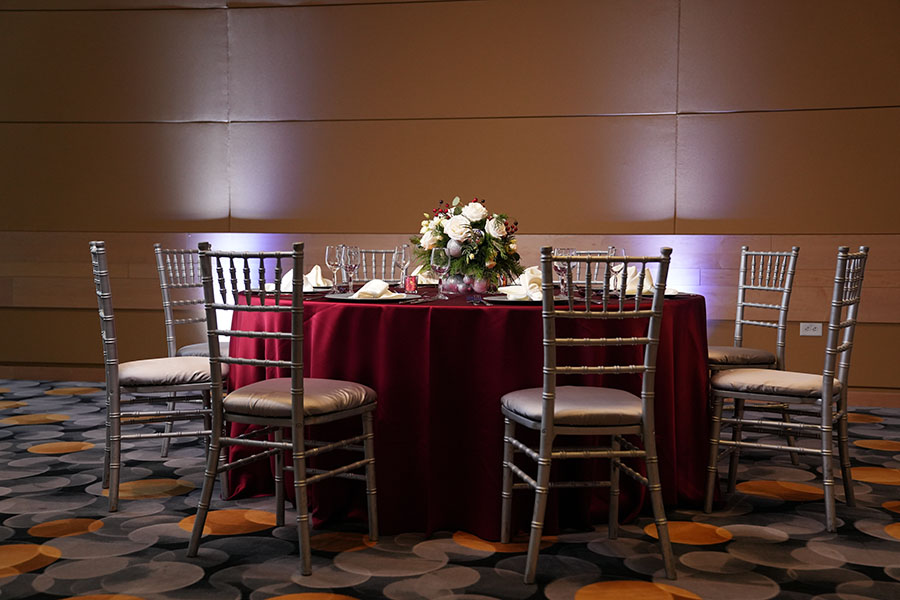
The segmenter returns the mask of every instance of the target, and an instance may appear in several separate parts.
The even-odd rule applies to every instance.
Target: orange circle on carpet
[[[96,531],[103,527],[103,522],[95,519],[81,518],[72,518],[49,521],[36,525],[28,529],[28,533],[35,537],[53,538],[74,536]]]
[[[580,588],[575,594],[575,600],[620,600],[625,597],[631,600],[701,600],[701,597],[687,590],[668,584],[626,580],[624,581],[604,581],[591,584]]]
[[[195,488],[194,484],[185,479],[177,479],[162,478],[158,479],[146,479],[121,483],[119,487],[119,498],[126,500],[163,498],[186,494]],[[102,495],[108,497],[108,490],[103,490]]]
[[[61,422],[65,421],[69,419],[69,415],[45,413],[46,414],[39,414],[17,415],[0,420],[0,423],[15,425],[22,425],[43,424]]]
[[[0,410],[10,408],[20,407],[29,405],[25,402],[17,401],[0,401]]]
[[[260,531],[276,526],[276,515],[272,512],[244,509],[228,509],[224,510],[209,511],[204,524],[204,535],[233,535],[250,533]],[[195,518],[195,514],[180,521],[178,526],[183,530],[192,531]]]
[[[860,413],[848,413],[848,422],[853,423],[879,423],[883,421],[883,418],[878,416]]]
[[[519,553],[527,551],[528,543],[527,538],[521,542],[515,542],[505,543],[487,541],[475,535],[465,532],[457,532],[453,534],[453,541],[461,546],[479,551],[486,551],[504,553]],[[541,549],[547,548],[558,541],[557,536],[542,536],[540,546]]]
[[[892,537],[896,539],[900,540],[900,523],[892,523],[884,527],[886,533]]]
[[[0,545],[0,577],[9,577],[43,568],[59,559],[62,551],[52,546],[32,544],[10,544],[8,545]]]
[[[81,395],[97,393],[103,391],[99,388],[93,387],[69,387],[65,388],[57,388],[43,392],[46,395]]]
[[[93,448],[95,444],[88,442],[50,442],[29,447],[27,451],[31,453],[40,454],[65,454],[87,450]]]
[[[708,524],[689,521],[669,521],[668,526],[670,542],[692,545],[712,545],[732,540],[732,534],[726,529]],[[658,540],[656,524],[652,523],[644,527],[644,533]]]
[[[814,486],[796,482],[761,480],[754,480],[737,484],[736,489],[745,494],[789,501],[802,501],[820,500],[825,496],[822,489]]]
[[[310,537],[310,544],[311,548],[318,551],[338,553],[343,552],[363,550],[375,546],[369,539],[367,535],[363,534],[347,532],[327,532]]]
[[[882,504],[882,507],[888,510],[896,513],[900,513],[900,501],[887,501]]]
[[[851,469],[853,479],[870,483],[889,485],[900,485],[900,470],[881,467],[855,467]]]
[[[870,449],[879,450],[891,451],[895,452],[900,451],[900,441],[886,440],[865,439],[863,440],[856,440],[852,443],[859,447]]]

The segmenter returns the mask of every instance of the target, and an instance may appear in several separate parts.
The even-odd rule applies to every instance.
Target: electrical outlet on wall
[[[800,322],[800,336],[822,336],[822,323],[810,323]]]

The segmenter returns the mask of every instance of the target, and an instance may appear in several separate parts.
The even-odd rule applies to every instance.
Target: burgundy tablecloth
[[[499,396],[515,389],[541,386],[542,351],[540,306],[472,306],[459,298],[446,302],[411,305],[346,303],[307,300],[304,304],[305,370],[308,377],[343,379],[365,383],[378,392],[378,407],[374,418],[379,522],[383,533],[451,531],[464,530],[487,539],[499,538],[502,432]],[[668,506],[695,507],[702,503],[707,449],[707,348],[705,299],[698,295],[683,295],[665,300],[656,378],[656,430],[664,496]],[[606,520],[606,489],[592,490],[560,490],[551,494],[546,530]],[[364,494],[360,483],[333,479],[314,486],[310,500],[317,522],[352,513],[364,515]],[[232,497],[272,493],[272,476],[263,465],[232,473]],[[288,348],[273,342],[234,338],[230,345],[233,357],[283,356]],[[234,325],[249,330],[285,330],[290,327],[287,314],[241,313]],[[278,373],[234,365],[230,374],[231,389]],[[622,503],[623,519],[636,514],[643,508],[643,488],[627,487]],[[527,527],[533,495],[517,491],[516,518],[520,527]],[[603,383],[639,392],[638,381],[622,379]]]

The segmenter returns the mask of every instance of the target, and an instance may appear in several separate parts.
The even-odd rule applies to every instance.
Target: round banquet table
[[[378,392],[378,405],[375,415],[375,448],[379,528],[386,534],[464,530],[486,539],[499,540],[503,417],[498,406],[501,395],[517,389],[542,386],[542,347],[541,305],[472,305],[463,297],[420,304],[327,301],[320,298],[304,300],[304,372],[307,377],[340,379],[364,383]],[[665,299],[657,360],[655,417],[657,442],[664,499],[668,507],[693,507],[702,504],[707,454],[707,345],[705,300],[702,296],[684,294]],[[588,490],[558,489],[551,493],[544,531],[548,532],[606,521],[607,488]],[[334,518],[365,518],[365,494],[361,481],[328,480],[311,487],[309,496],[315,524]],[[273,476],[267,465],[259,463],[230,473],[230,497],[273,494]],[[232,337],[231,356],[283,358],[289,350],[286,343]],[[290,323],[287,313],[236,313],[233,327],[244,330],[289,331]],[[229,374],[230,390],[267,377],[287,376],[274,370],[233,364]],[[644,489],[623,477],[622,522],[644,511]],[[514,501],[516,528],[527,529],[534,494],[516,491]],[[640,393],[639,380],[629,375],[601,383]],[[606,461],[573,468],[568,460],[562,469],[607,469]],[[356,418],[324,426],[358,429]],[[622,327],[622,321],[593,321],[590,327]],[[231,448],[232,458],[251,452],[242,448]],[[233,435],[247,426],[232,424]],[[288,480],[287,495],[294,495]]]

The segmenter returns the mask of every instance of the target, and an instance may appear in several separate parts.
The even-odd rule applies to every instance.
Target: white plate
[[[325,295],[323,299],[342,302],[397,302],[405,300],[410,300],[420,298],[420,294],[409,294],[405,293],[396,295],[391,297],[359,298],[352,297],[352,293],[346,292],[348,293],[329,294]]]

